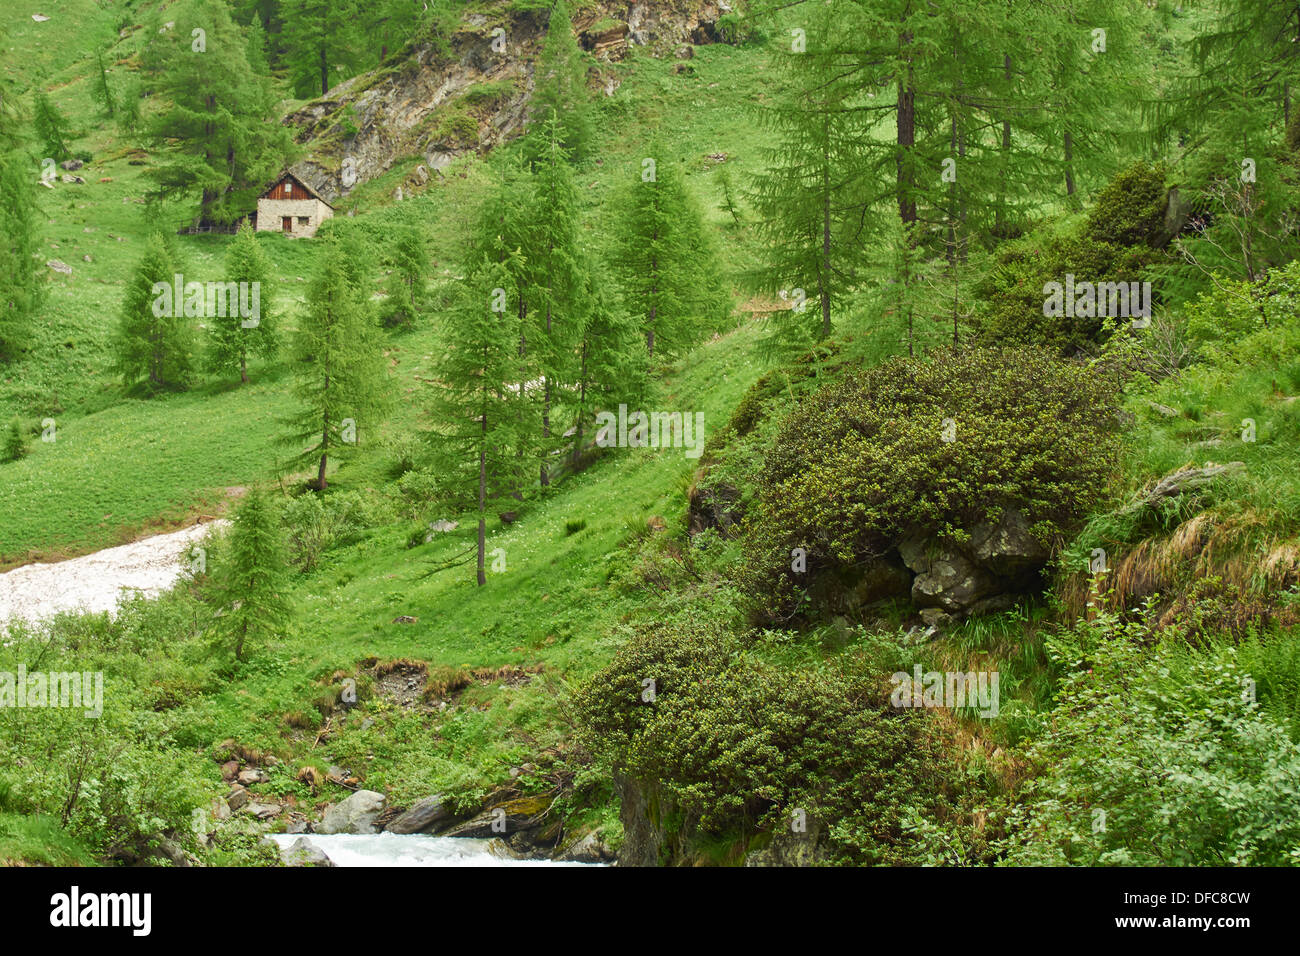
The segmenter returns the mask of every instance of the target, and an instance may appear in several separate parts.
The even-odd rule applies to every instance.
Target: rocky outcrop
[[[614,861],[615,855],[605,842],[600,831],[592,831],[559,850],[553,858],[560,861],[590,864],[608,863]]]
[[[501,837],[542,827],[546,820],[546,814],[553,800],[545,795],[510,799],[485,809],[473,817],[442,832],[441,836],[481,838]]]
[[[450,822],[453,817],[451,808],[441,795],[434,795],[418,801],[389,824],[386,828],[388,832],[399,834],[410,834],[434,831],[440,825]]]
[[[470,12],[443,45],[428,42],[411,47],[403,60],[345,82],[284,118],[296,131],[296,140],[310,149],[309,156],[290,170],[333,204],[356,186],[387,172],[397,161],[419,156],[422,161],[409,183],[418,187],[461,156],[488,149],[517,135],[526,125],[533,86],[533,64],[545,34],[546,10],[529,10],[494,19]],[[599,57],[618,58],[629,44],[647,46],[654,55],[670,55],[683,41],[712,42],[717,18],[729,10],[728,4],[697,0],[643,0],[631,4],[598,2],[574,14],[574,26],[582,42]],[[611,92],[617,81],[591,76],[593,88]],[[472,102],[462,97],[474,87],[480,92]]]
[[[1016,595],[1032,587],[1050,556],[1050,549],[1033,534],[1023,513],[1005,508],[997,520],[980,521],[971,532],[969,541],[961,546],[934,541],[929,535],[917,534],[907,535],[898,544],[898,551],[904,563],[915,574],[911,588],[912,601],[920,610],[937,609],[944,614],[956,616],[984,613],[1010,606]],[[933,614],[927,618],[929,623],[939,623],[943,619]]]
[[[386,803],[385,795],[369,790],[359,790],[344,800],[328,808],[321,822],[316,825],[315,832],[323,834],[372,834],[378,832],[376,822]]]
[[[805,867],[822,865],[827,857],[822,840],[824,829],[820,822],[809,817],[803,829],[785,828],[774,833],[765,847],[748,852],[744,858],[744,867]]]

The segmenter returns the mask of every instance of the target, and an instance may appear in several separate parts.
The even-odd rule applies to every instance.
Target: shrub
[[[1165,181],[1166,171],[1163,165],[1139,161],[1118,174],[1098,195],[1088,215],[1084,235],[1094,241],[1123,246],[1149,245],[1157,241],[1163,228],[1167,197]]]
[[[986,344],[1015,345],[1036,345],[1070,354],[1086,349],[1107,337],[1106,321],[1101,317],[1044,315],[1045,285],[1050,282],[1065,284],[1067,274],[1073,274],[1076,286],[1084,282],[1138,282],[1144,267],[1152,260],[1149,250],[1128,248],[1084,236],[1037,231],[1026,238],[1002,245],[995,256],[990,269],[974,286],[973,293],[981,302],[972,321],[977,337]]]
[[[313,571],[326,551],[354,540],[377,520],[374,510],[359,492],[334,492],[323,497],[315,494],[306,494],[287,503],[284,509],[284,522],[287,527],[291,562],[302,571]]]
[[[1047,545],[1078,525],[1104,490],[1118,449],[1117,404],[1111,388],[1085,367],[1056,360],[1038,350],[941,351],[930,360],[899,358],[816,393],[787,418],[768,452],[757,501],[746,520],[746,576],[753,592],[778,603],[792,591],[791,549],[806,548],[809,569],[851,569],[870,557],[886,554],[901,535],[918,533],[962,544],[973,526],[1011,507],[1023,513],[1035,535]]]
[[[1246,689],[1251,675],[1239,664],[1235,648],[1225,647],[1210,655],[1186,653],[1175,639],[1149,649],[1149,631],[1141,620],[1125,624],[1106,613],[1048,642],[1057,664],[1068,668],[1047,735],[1026,754],[1036,774],[1017,796],[1021,804],[1007,815],[1006,863],[1036,865],[1294,865],[1300,862],[1300,751],[1284,726],[1267,717]]]
[[[28,451],[26,438],[19,420],[15,418],[9,425],[4,438],[3,447],[0,447],[0,463],[14,462],[24,457]]]
[[[903,826],[910,809],[932,815],[942,806],[942,763],[930,723],[923,716],[891,714],[879,680],[868,668],[827,664],[783,668],[762,661],[734,637],[706,619],[681,618],[652,625],[634,634],[611,663],[579,688],[575,701],[583,743],[619,773],[656,784],[672,805],[663,809],[697,847],[717,840],[757,841],[788,826],[794,809],[804,810],[812,827],[823,825],[830,860],[863,864],[907,862],[911,839]],[[654,680],[653,701],[646,701],[647,680]]]

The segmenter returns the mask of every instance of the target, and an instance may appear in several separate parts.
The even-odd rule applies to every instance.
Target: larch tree
[[[544,487],[549,484],[549,462],[559,443],[552,427],[552,407],[560,389],[573,380],[574,371],[574,351],[582,334],[588,307],[579,240],[578,196],[561,137],[560,125],[553,116],[536,133],[542,142],[532,166],[532,174],[528,183],[531,192],[520,245],[524,256],[519,294],[529,302],[527,336],[531,340],[530,355],[540,377],[540,483]]]
[[[285,0],[282,7],[283,29],[281,36],[294,93],[300,97],[323,96],[330,90],[334,70],[339,66],[349,70],[355,65],[356,55],[358,6],[355,0]]]
[[[584,162],[590,150],[593,133],[591,97],[586,84],[588,59],[578,43],[565,0],[556,0],[551,12],[544,41],[535,69],[535,86],[531,104],[533,122],[540,126],[552,121],[558,124],[560,144],[574,162]],[[546,144],[544,136],[535,142],[539,150],[544,153]]]
[[[178,299],[173,293],[175,277],[179,272],[174,252],[166,237],[160,233],[153,233],[148,240],[140,262],[127,284],[118,327],[113,344],[115,370],[128,386],[142,382],[149,393],[181,389],[188,386],[192,372],[193,334],[182,296]]]
[[[663,148],[652,144],[631,183],[626,184],[613,203],[617,231],[611,246],[611,263],[644,335],[648,356],[682,354],[710,332],[718,330],[730,310],[730,297],[718,280],[723,273],[697,205],[687,189],[677,165],[666,159]]]
[[[522,266],[519,249],[510,246],[501,225],[511,216],[510,201],[502,188],[484,205],[471,247],[469,271],[454,291],[454,307],[441,328],[438,371],[433,413],[441,428],[435,435],[443,467],[439,469],[446,499],[476,513],[476,579],[479,586],[486,585],[486,520],[493,503],[514,500],[527,480],[526,465],[534,459],[520,452],[534,446],[533,422],[520,414],[528,399],[513,392],[521,376],[519,290],[516,281]]]
[[[287,129],[278,122],[277,103],[267,76],[255,73],[248,62],[246,38],[232,20],[224,4],[215,0],[185,0],[165,13],[174,26],[154,34],[141,56],[158,100],[166,105],[147,125],[147,139],[161,149],[160,163],[152,175],[156,183],[154,197],[165,199],[198,197],[199,223],[231,223],[250,210],[264,185],[282,168],[292,145]]]
[[[346,245],[334,236],[322,239],[321,264],[308,292],[306,310],[300,322],[295,345],[298,376],[296,391],[302,409],[290,420],[285,442],[298,450],[294,460],[316,462],[317,476],[314,485],[319,491],[327,488],[327,468],[330,457],[345,457],[358,447],[363,436],[378,428],[389,405],[387,375],[380,334],[361,290],[350,274]]]
[[[26,152],[21,121],[11,96],[0,83],[0,363],[13,361],[27,343],[35,314],[44,297],[44,278],[36,257],[40,243],[37,225],[36,186],[32,167]]]
[[[222,301],[225,314],[207,315],[208,348],[207,365],[209,371],[218,374],[239,374],[241,383],[248,383],[247,367],[249,355],[272,357],[278,348],[276,321],[269,280],[269,263],[250,224],[244,221],[227,251]]]
[[[263,489],[251,488],[235,509],[229,537],[228,564],[217,576],[216,602],[222,612],[215,622],[223,640],[233,651],[235,659],[243,662],[247,645],[252,642],[262,645],[283,635],[291,619],[291,608],[288,600],[289,568],[285,536],[272,498]]]

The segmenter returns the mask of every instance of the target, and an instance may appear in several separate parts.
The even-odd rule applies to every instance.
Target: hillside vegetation
[[[125,596],[117,612],[0,624],[0,861],[41,865],[277,865],[265,831],[305,832],[358,789],[383,795],[382,828],[436,796],[440,814],[414,829],[480,836],[499,810],[511,852],[638,865],[1285,865],[1300,861],[1300,290],[1293,48],[1279,39],[1283,13],[1232,0],[1194,6],[1117,0],[992,10],[978,0],[739,4],[505,0],[59,0],[45,21],[6,14],[0,32],[0,342],[0,570],[64,558],[222,516],[173,589],[154,600]],[[336,213],[309,239],[249,228],[257,198],[285,169],[311,183]],[[157,306],[155,282],[257,284],[258,320]],[[11,675],[103,674],[103,712],[14,702]]]

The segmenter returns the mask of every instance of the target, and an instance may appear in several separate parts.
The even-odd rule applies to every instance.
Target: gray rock
[[[359,790],[344,800],[328,808],[322,820],[315,828],[317,833],[328,834],[372,834],[378,832],[374,823],[386,804],[386,797],[378,792],[367,790]]]
[[[806,820],[806,831],[796,832],[787,826],[776,831],[765,848],[746,853],[744,860],[745,867],[802,867],[815,866],[824,862],[826,855],[820,840],[822,829],[820,822],[810,817]]]
[[[398,834],[409,834],[429,831],[438,825],[451,819],[453,814],[441,795],[434,795],[418,801],[388,825],[387,831]]]
[[[541,827],[544,821],[545,814],[551,803],[551,799],[546,797],[522,797],[507,801],[484,811],[464,822],[443,831],[441,835],[451,837],[493,838]]]
[[[245,770],[238,773],[237,778],[239,784],[246,787],[255,784],[266,782],[268,778],[262,771],[256,770]]]
[[[63,261],[57,259],[47,260],[46,266],[50,269],[61,274],[72,275],[73,271],[72,267]]]
[[[273,818],[281,813],[282,807],[278,804],[270,803],[250,802],[244,808],[244,812],[252,815],[261,820]]]
[[[953,548],[936,544],[921,536],[910,536],[899,543],[899,552],[907,566],[916,573],[912,586],[912,600],[919,608],[938,607],[950,613],[960,613],[970,606],[996,592],[1001,584],[994,577],[965,555]]]
[[[973,530],[971,537],[972,557],[986,569],[998,575],[1013,577],[1042,567],[1051,555],[1049,549],[1031,533],[1028,521],[1020,511],[1004,510],[997,523],[982,523]]]
[[[237,811],[247,804],[251,798],[249,792],[241,786],[236,786],[231,790],[226,799],[227,804],[232,811]]]
[[[614,859],[614,855],[605,844],[599,831],[592,831],[555,854],[555,860],[593,864],[609,862]]]
[[[295,867],[307,867],[311,866],[328,867],[335,867],[333,861],[318,847],[305,837],[301,837],[289,846],[279,848],[286,866]]]
[[[200,864],[196,856],[184,850],[181,846],[171,839],[163,839],[158,845],[158,853],[177,867],[189,868]]]

